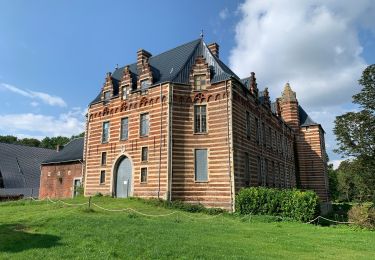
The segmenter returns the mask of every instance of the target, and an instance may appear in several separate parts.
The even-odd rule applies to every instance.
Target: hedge
[[[241,214],[272,215],[286,217],[301,221],[308,221],[314,218],[319,212],[319,199],[315,192],[311,191],[302,191],[295,189],[278,189],[259,187],[251,187],[249,188],[241,189],[236,198],[236,211]]]

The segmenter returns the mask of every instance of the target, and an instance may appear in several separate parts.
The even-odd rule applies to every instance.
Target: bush
[[[284,190],[260,187],[252,187],[250,188],[242,189],[236,197],[236,210],[241,214],[249,214],[272,215],[290,218],[300,221],[308,221],[315,217],[319,211],[319,199],[315,192],[309,191],[301,191],[296,189],[290,190]]]
[[[374,229],[375,229],[375,210],[374,206],[361,204],[359,205],[355,205],[350,209],[348,213],[348,217],[350,222],[354,222],[354,224],[363,228]]]

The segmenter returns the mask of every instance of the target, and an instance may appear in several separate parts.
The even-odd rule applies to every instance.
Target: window
[[[110,91],[105,91],[104,94],[104,101],[109,101],[110,99]]]
[[[246,186],[250,186],[250,164],[249,155],[246,151],[244,154],[245,158],[245,163],[244,167],[245,171],[244,175],[245,179],[245,184]]]
[[[262,166],[261,159],[258,155],[257,159],[257,163],[258,177],[258,185],[261,186],[262,184],[262,168],[261,170]]]
[[[142,80],[140,83],[141,87],[141,91],[147,91],[149,88],[151,84],[150,80],[146,79],[148,80]]]
[[[268,161],[269,160],[265,159],[264,164],[264,174],[263,185],[267,186],[268,185],[270,184],[270,180],[268,174]]]
[[[203,75],[195,75],[194,78],[194,90],[205,90],[206,88],[206,75],[202,74]]]
[[[268,127],[268,140],[267,147],[271,147],[272,145],[272,134],[271,127]]]
[[[141,158],[142,162],[148,161],[148,147],[142,147],[141,152]]]
[[[199,181],[203,182],[208,181],[208,176],[207,157],[207,149],[196,149],[195,152],[195,181]]]
[[[149,113],[145,113],[140,115],[140,136],[148,136],[149,132]]]
[[[104,184],[105,182],[105,170],[101,170],[100,175],[100,184]]]
[[[128,138],[128,118],[126,117],[127,118],[123,118],[122,117],[121,122],[120,139],[123,140],[127,140]]]
[[[147,168],[141,168],[141,183],[146,183],[147,181]]]
[[[106,165],[107,155],[107,153],[106,152],[102,152],[101,157],[101,164],[102,166]]]
[[[206,124],[206,105],[198,105],[194,106],[194,132],[197,133],[206,133],[207,129]]]
[[[263,136],[262,140],[263,138],[262,142],[263,140],[263,145],[266,146],[266,136],[265,125],[263,121],[262,123],[262,138]]]
[[[255,118],[255,123],[256,127],[255,125],[256,134],[255,132],[256,136],[256,141],[259,145],[260,139],[260,135],[259,126],[259,122],[258,118]]]
[[[109,139],[109,122],[103,122],[102,137],[102,143],[107,143]]]
[[[4,188],[4,184],[3,179],[1,172],[0,173],[0,188]],[[50,176],[50,175],[49,174],[49,176]]]
[[[123,86],[122,89],[122,98],[123,100],[127,99],[127,86]]]
[[[273,184],[273,187],[276,187],[276,178],[275,167],[275,163],[276,162],[272,161],[272,171],[271,169],[272,173],[273,181],[272,180]]]
[[[248,138],[250,138],[251,132],[251,121],[250,114],[247,110],[246,112],[246,134]]]

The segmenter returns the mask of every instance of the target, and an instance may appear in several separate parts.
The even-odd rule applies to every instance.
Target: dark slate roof
[[[211,71],[211,82],[213,83],[223,81],[233,77],[240,80],[221,60],[211,53],[211,52],[203,41],[203,39],[199,39],[182,45],[160,54],[149,58],[149,62],[153,75],[153,86],[165,82],[171,82],[185,84],[189,84],[189,75],[197,57],[202,56],[206,59]],[[115,70],[112,75],[114,87],[113,91],[114,96],[118,95],[119,89],[119,83],[121,80],[125,66]],[[137,69],[137,63],[129,64],[129,69],[132,74],[133,81],[133,85],[136,85],[136,78],[138,74]],[[100,101],[100,93],[92,102],[91,104],[96,103]]]
[[[40,176],[40,168],[41,162],[47,159],[57,152],[54,150],[42,148],[25,146],[23,145],[14,144],[0,143],[0,170],[3,180],[4,188],[39,188]]]
[[[62,150],[54,154],[55,155],[46,160],[42,162],[42,164],[46,164],[61,163],[65,162],[82,161],[83,159],[83,153],[84,139],[82,136],[81,138],[77,138],[72,140],[67,144],[66,144]]]
[[[320,125],[319,124],[312,120],[310,117],[303,108],[299,105],[298,109],[299,113],[299,118],[301,126]]]

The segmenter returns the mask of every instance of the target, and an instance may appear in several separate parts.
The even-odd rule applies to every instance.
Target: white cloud
[[[32,99],[36,99],[42,101],[42,102],[51,106],[55,106],[66,107],[67,105],[65,101],[60,97],[51,95],[46,93],[33,91],[29,90],[24,90],[11,85],[5,83],[1,83],[1,86],[5,89],[6,89],[15,93]]]
[[[75,108],[67,113],[60,114],[58,117],[39,114],[28,113],[22,114],[14,114],[0,115],[0,131],[5,132],[9,134],[20,136],[26,136],[24,135],[35,137],[37,138],[43,136],[70,136],[74,134],[78,134],[84,131],[84,116],[85,112],[79,108]],[[24,134],[28,132],[32,133],[34,134]]]
[[[255,71],[261,87],[269,86],[273,96],[279,96],[285,82],[289,81],[296,92],[301,103],[310,106],[319,106],[329,104],[335,105],[350,101],[353,94],[359,91],[357,81],[366,64],[361,56],[362,48],[358,36],[358,27],[364,24],[362,17],[373,12],[371,17],[375,17],[375,11],[371,0],[354,2],[342,1],[285,1],[273,0],[269,1],[249,0],[239,7],[242,18],[236,27],[236,46],[232,49],[229,60],[232,69],[242,77],[249,76],[250,71]]]
[[[342,161],[344,161],[344,159],[340,160],[333,160],[328,163],[332,163],[333,165],[333,169],[337,169]]]
[[[224,20],[229,16],[229,12],[228,8],[225,8],[219,12],[219,17],[223,20]]]
[[[40,103],[33,101],[29,104],[33,107],[36,107],[40,105],[38,104]]]
[[[273,0],[266,1],[260,0],[247,0],[239,7],[238,12],[242,16],[236,27],[235,40],[235,46],[231,51],[229,59],[230,67],[241,77],[248,77],[251,71],[255,72],[260,90],[268,85],[272,99],[279,97],[286,82],[289,81],[293,90],[297,92],[297,97],[300,103],[315,121],[322,124],[326,131],[326,142],[331,157],[338,157],[330,151],[336,146],[335,138],[332,132],[334,117],[347,111],[346,107],[350,104],[352,95],[360,90],[357,82],[367,62],[361,57],[363,49],[359,40],[359,28],[375,28],[375,19],[369,19],[365,17],[375,17],[375,8],[372,0],[356,1],[316,1],[308,0],[304,1],[296,0],[287,1]]]

